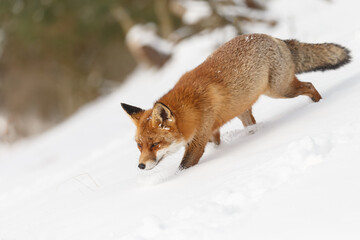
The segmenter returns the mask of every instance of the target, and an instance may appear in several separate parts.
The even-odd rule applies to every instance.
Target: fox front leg
[[[191,167],[197,164],[199,161],[204,152],[205,147],[207,143],[207,139],[206,141],[202,141],[196,138],[194,138],[187,146],[182,160],[180,165],[179,168],[181,170]]]
[[[220,129],[217,129],[217,130],[213,132],[212,136],[209,140],[209,142],[212,142],[216,145],[220,145],[221,140],[220,139]]]

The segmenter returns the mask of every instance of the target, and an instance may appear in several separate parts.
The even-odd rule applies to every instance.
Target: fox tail
[[[295,73],[301,73],[315,71],[323,71],[332,69],[336,69],[350,62],[351,60],[350,51],[346,48],[340,45],[332,43],[313,44],[303,43],[299,42],[295,40],[284,40],[292,55],[293,62],[295,63]]]

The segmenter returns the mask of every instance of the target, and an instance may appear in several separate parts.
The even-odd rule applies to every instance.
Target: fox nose
[[[137,166],[141,169],[145,169],[145,164],[143,163],[141,163]]]

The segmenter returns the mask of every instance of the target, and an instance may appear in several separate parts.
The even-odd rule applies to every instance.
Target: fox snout
[[[137,166],[141,169],[145,169],[146,165],[142,163],[141,163]]]
[[[156,166],[158,162],[159,161],[153,160],[148,160],[146,161],[139,161],[138,167],[140,168],[138,169],[145,170],[150,170]]]
[[[139,169],[144,170],[149,170],[155,167],[156,166],[158,162],[157,161],[156,152],[150,150],[145,148],[146,149],[142,149],[141,147],[141,154],[140,156],[138,165]]]

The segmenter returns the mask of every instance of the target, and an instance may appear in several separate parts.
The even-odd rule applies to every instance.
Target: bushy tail
[[[323,71],[331,69],[336,69],[350,62],[351,58],[349,54],[350,52],[347,48],[333,43],[313,44],[302,43],[295,40],[284,40],[291,52],[293,60],[295,64],[295,73],[301,73],[315,71]]]

